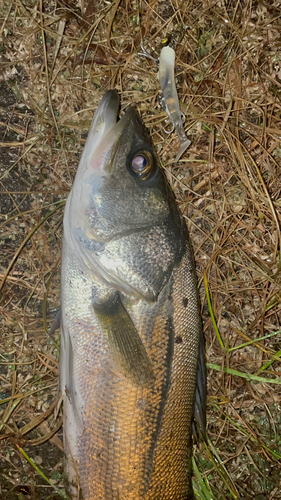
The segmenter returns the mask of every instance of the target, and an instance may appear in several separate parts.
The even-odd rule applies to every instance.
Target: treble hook
[[[171,134],[173,133],[175,129],[175,125],[170,121],[171,126],[172,124],[172,129],[170,130],[165,129],[165,128],[161,123],[161,126],[163,130],[166,134]]]
[[[172,129],[170,130],[165,129],[165,127],[161,124],[162,129],[166,134],[170,134],[174,132],[175,128],[175,124],[170,120],[170,124],[172,124]],[[181,116],[183,125],[185,122],[186,118],[185,114],[181,111]],[[165,111],[166,109],[166,107],[162,105],[161,100],[160,103],[162,106]],[[164,102],[164,97],[162,97],[162,98]]]

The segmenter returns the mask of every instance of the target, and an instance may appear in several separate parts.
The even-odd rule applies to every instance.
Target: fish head
[[[118,120],[119,99],[116,91],[108,91],[101,101],[95,114],[77,172],[73,187],[67,202],[64,220],[64,234],[72,248],[87,267],[104,281],[125,293],[150,300],[155,300],[170,276],[174,265],[179,261],[183,248],[183,236],[182,223],[174,200],[153,148],[147,131],[134,107],[129,107],[125,114]]]

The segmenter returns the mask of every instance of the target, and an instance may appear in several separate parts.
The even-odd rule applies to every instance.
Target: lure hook
[[[165,129],[165,128],[161,123],[162,130],[167,134],[172,134],[174,132],[175,128],[175,126],[171,120],[170,123],[172,125],[172,129],[170,130]]]

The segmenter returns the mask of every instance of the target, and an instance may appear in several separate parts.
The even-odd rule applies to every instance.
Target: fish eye
[[[142,179],[146,179],[149,175],[152,169],[153,169],[154,163],[152,155],[149,151],[140,151],[132,158],[131,163],[131,167],[134,172]]]

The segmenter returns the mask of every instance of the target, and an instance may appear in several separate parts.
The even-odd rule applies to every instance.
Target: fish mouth
[[[118,137],[118,128],[117,123],[119,108],[119,94],[114,90],[109,90],[103,97],[95,113],[90,129],[84,151],[85,152],[87,167],[91,169],[93,168],[96,170],[100,169],[104,170],[110,159],[112,155],[112,148]]]
[[[71,198],[76,206],[82,210],[86,200],[98,192],[104,181],[104,178],[112,171],[115,154],[118,148],[120,138],[127,126],[131,129],[138,128],[144,128],[138,114],[134,107],[130,106],[122,117],[118,121],[119,103],[119,96],[116,90],[109,90],[103,97],[99,104],[94,116],[83,152],[80,161],[71,193]]]
[[[119,119],[119,94],[114,90],[109,90],[105,94],[100,103],[94,116],[86,144],[85,150],[88,157],[87,162],[89,170],[97,176],[107,174],[111,171],[114,156],[119,144],[119,140],[125,128],[129,125],[133,127],[139,126],[143,127],[137,112],[134,107],[130,106],[126,111],[124,115]]]
[[[107,135],[113,128],[116,124],[118,116],[119,106],[120,100],[117,91],[113,90],[108,90],[100,102],[93,118],[90,130],[87,141],[88,142],[94,147],[95,151]]]

